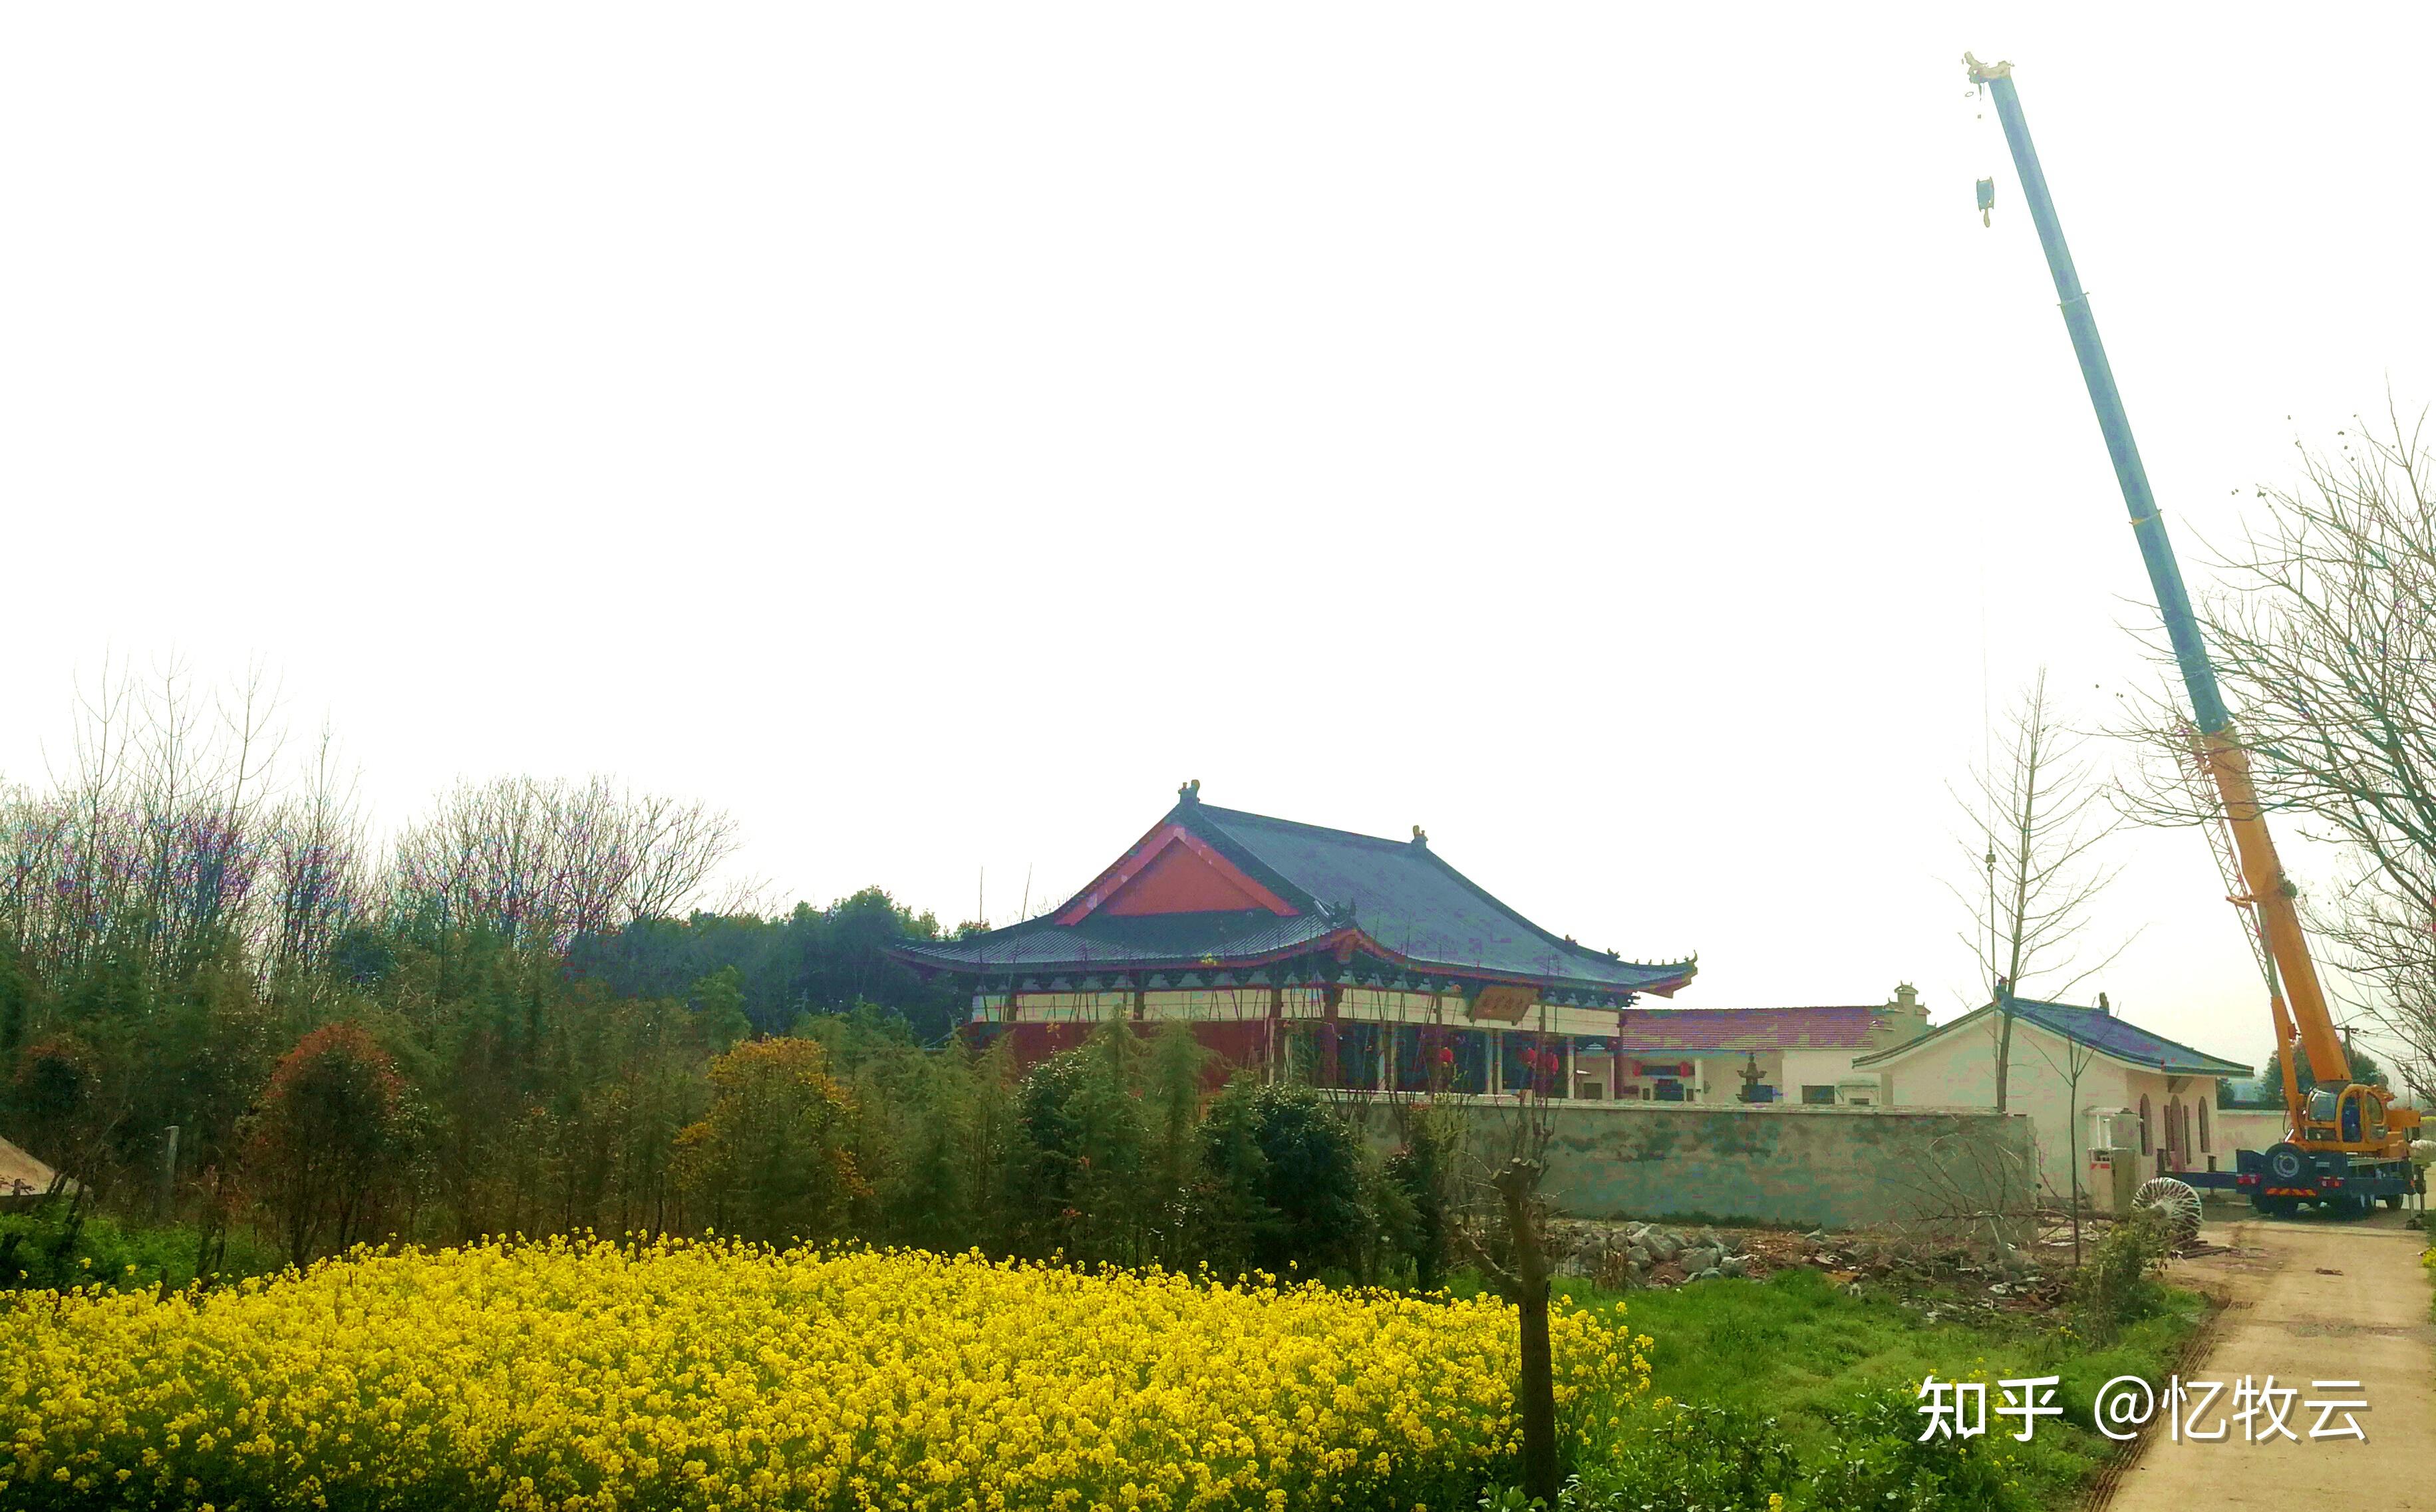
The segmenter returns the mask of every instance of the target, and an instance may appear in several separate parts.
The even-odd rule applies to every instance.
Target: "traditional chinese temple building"
[[[1540,929],[1438,857],[1418,826],[1409,841],[1392,841],[1204,805],[1191,782],[1163,819],[1079,894],[1053,912],[1009,928],[897,949],[909,965],[968,983],[975,1037],[1009,1036],[1026,1065],[1082,1040],[1097,1023],[1186,1021],[1223,1063],[1350,1089],[1502,1093],[1535,1088],[1554,1097],[1613,1098],[1627,1011],[1644,995],[1670,996],[1695,976],[1695,962],[1642,964]]]

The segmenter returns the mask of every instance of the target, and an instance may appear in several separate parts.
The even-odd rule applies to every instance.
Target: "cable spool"
[[[2201,1205],[2200,1195],[2192,1187],[2174,1178],[2159,1176],[2147,1180],[2134,1191],[2132,1203],[2134,1210],[2154,1210],[2165,1220],[2173,1242],[2177,1247],[2196,1241],[2201,1223]]]

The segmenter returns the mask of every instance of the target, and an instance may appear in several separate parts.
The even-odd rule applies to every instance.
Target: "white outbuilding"
[[[2059,1199],[2072,1191],[2074,1163],[2081,1163],[2081,1190],[2103,1190],[2104,1173],[2092,1172],[2091,1149],[2114,1146],[2125,1151],[2142,1175],[2233,1168],[2233,1142],[2215,1127],[2218,1082],[2251,1075],[2251,1069],[2152,1034],[2114,1014],[2102,994],[2096,1008],[2020,999],[2009,1001],[2012,1019],[2007,1106],[2032,1119],[2039,1148],[2041,1183]],[[1853,1070],[1879,1074],[1888,1106],[1993,1107],[1996,1057],[2003,1019],[1992,1001],[1901,1046],[1854,1059]]]

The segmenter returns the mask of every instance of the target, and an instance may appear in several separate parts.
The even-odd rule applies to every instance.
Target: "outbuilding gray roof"
[[[2016,1017],[2125,1063],[2171,1075],[2246,1077],[2252,1074],[2251,1067],[2222,1059],[2145,1030],[2104,1009],[2015,998],[2010,1005]],[[1854,1058],[1855,1068],[1878,1065],[1909,1053],[1940,1037],[1996,1012],[1992,1002],[1892,1050]]]

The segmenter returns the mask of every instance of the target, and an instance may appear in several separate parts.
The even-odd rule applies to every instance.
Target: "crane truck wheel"
[[[2306,1183],[2310,1171],[2310,1162],[2305,1152],[2289,1142],[2278,1142],[2264,1152],[2263,1164],[2277,1186],[2299,1186]]]

